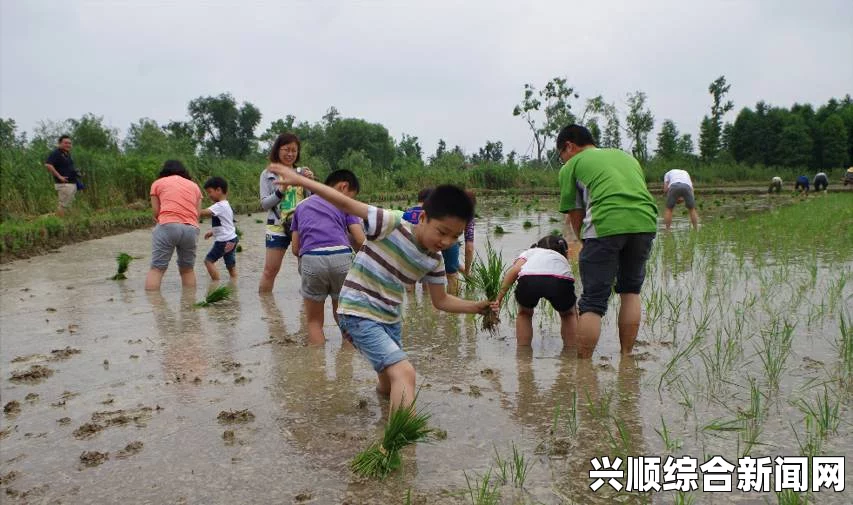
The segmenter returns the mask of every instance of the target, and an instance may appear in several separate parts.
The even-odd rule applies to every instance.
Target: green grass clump
[[[497,225],[495,228],[494,233],[497,235],[501,235],[507,233],[501,225]]]
[[[503,276],[506,266],[500,252],[495,250],[490,241],[487,241],[486,250],[486,257],[485,262],[478,253],[471,270],[471,274],[467,280],[474,288],[482,293],[488,301],[495,301],[499,293]],[[495,331],[499,322],[499,318],[497,313],[490,311],[483,317],[483,323],[482,328],[491,332]]]
[[[531,221],[527,220],[525,222],[524,220],[523,227],[524,229],[528,229],[532,227],[533,227],[533,223]]]
[[[223,300],[227,299],[231,296],[232,292],[232,288],[226,285],[224,285],[216,288],[208,293],[205,299],[195,304],[196,307],[206,307]]]
[[[427,426],[431,414],[421,410],[416,410],[414,403],[406,407],[401,407],[392,411],[386,424],[382,441],[371,444],[368,448],[357,455],[351,463],[351,469],[357,474],[365,477],[383,479],[391,472],[401,467],[401,449],[412,444],[429,439],[435,431]]]
[[[110,280],[122,280],[127,279],[125,273],[127,272],[129,265],[133,258],[133,257],[126,253],[122,252],[116,256],[117,266],[117,273]]]

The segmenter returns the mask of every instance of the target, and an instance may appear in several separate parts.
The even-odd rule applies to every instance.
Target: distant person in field
[[[782,177],[774,176],[771,181],[771,183],[768,189],[768,193],[776,192],[777,193],[781,193],[783,185],[783,182],[781,178]]]
[[[847,169],[847,170],[845,174],[844,181],[844,186],[846,186],[849,184],[853,184],[853,166],[852,166]]]
[[[471,267],[473,263],[475,252],[475,247],[474,243],[475,237],[475,222],[473,218],[467,223],[464,234],[464,264],[462,268],[463,274],[467,276],[470,274]],[[466,189],[466,193],[476,207],[476,197],[473,191]]]
[[[576,298],[574,286],[574,279],[568,257],[568,244],[562,236],[549,235],[541,239],[527,250],[522,252],[505,274],[497,299],[491,306],[494,311],[499,311],[502,302],[512,286],[518,281],[515,291],[515,296],[519,309],[516,319],[517,346],[530,346],[533,338],[533,321],[534,309],[542,298],[546,299],[560,316],[561,322],[561,332],[564,348],[576,347],[576,339],[577,315],[575,307]]]
[[[796,178],[794,190],[800,192],[805,192],[807,195],[809,191],[810,182],[808,177],[804,175],[801,175]]]
[[[357,255],[341,290],[338,314],[342,332],[371,364],[376,372],[378,380],[377,392],[390,396],[390,411],[413,404],[417,390],[415,370],[402,348],[401,307],[405,287],[421,280],[428,285],[431,302],[436,309],[452,313],[487,313],[491,310],[489,301],[469,301],[447,294],[443,258],[439,251],[447,248],[461,236],[467,223],[474,216],[474,206],[462,189],[452,186],[438,186],[426,200],[418,224],[413,225],[402,218],[402,213],[375,207],[353,199],[338,191],[299,175],[295,171],[280,164],[271,164],[268,168],[283,178],[278,184],[302,186],[320,196],[344,212],[363,219],[367,241]]]
[[[57,147],[50,154],[45,162],[45,166],[54,178],[54,184],[58,197],[58,205],[57,214],[63,216],[73,203],[78,187],[79,175],[74,162],[71,156],[72,140],[70,136],[66,135],[62,135],[58,140]]]
[[[201,217],[210,217],[212,230],[206,233],[204,239],[214,238],[215,242],[205,258],[205,265],[210,276],[213,281],[219,281],[219,274],[216,268],[216,263],[219,259],[223,258],[231,280],[235,281],[237,277],[236,262],[236,247],[239,241],[234,221],[234,213],[227,199],[228,184],[222,177],[212,177],[205,182],[204,189],[210,199],[214,204],[207,208],[200,211]]]
[[[365,240],[365,236],[361,219],[340,210],[319,195],[312,195],[298,204],[294,213],[291,227],[293,252],[299,259],[299,269],[301,276],[301,289],[308,332],[308,344],[321,345],[325,343],[324,328],[325,299],[331,297],[334,317],[337,322],[338,298],[351,265],[354,253],[360,250]],[[358,179],[350,170],[336,170],[327,177],[325,184],[350,198],[355,198],[361,189]]]
[[[698,215],[696,208],[692,181],[688,172],[680,169],[674,169],[667,172],[664,177],[664,192],[666,195],[666,207],[664,211],[663,218],[666,230],[670,229],[674,207],[680,202],[684,203],[689,212],[689,216],[693,229],[698,229]]]
[[[826,173],[822,172],[818,172],[813,181],[815,191],[823,191],[827,190],[829,182]]]
[[[294,186],[280,187],[276,185],[278,177],[267,169],[264,169],[260,176],[259,187],[261,207],[267,211],[265,247],[266,251],[264,266],[259,285],[259,292],[271,292],[280,269],[286,250],[291,244],[291,219],[297,204],[307,196],[303,188]],[[301,143],[294,133],[282,133],[277,137],[270,150],[269,161],[275,164],[281,164],[289,168],[294,168],[301,174],[313,179],[313,172],[306,167],[296,168],[300,158]]]
[[[645,277],[645,268],[657,230],[657,204],[647,188],[643,171],[638,161],[620,149],[601,149],[596,147],[590,131],[582,126],[574,124],[562,129],[556,138],[556,148],[564,164],[559,173],[560,197],[559,211],[568,214],[568,220],[577,237],[583,241],[579,259],[580,275],[583,289],[578,306],[580,315],[577,328],[578,358],[591,358],[600,336],[601,320],[605,314],[611,291],[619,293],[621,301],[618,318],[618,329],[622,355],[632,351],[639,330],[641,315],[640,293]]]
[[[159,290],[164,275],[173,254],[177,249],[177,261],[183,288],[193,287],[197,284],[194,269],[197,241],[199,233],[199,218],[202,196],[201,191],[180,161],[168,160],[164,164],[157,178],[150,188],[150,197],[154,218],[157,223],[152,233],[152,248],[151,267],[146,277],[145,290]]]

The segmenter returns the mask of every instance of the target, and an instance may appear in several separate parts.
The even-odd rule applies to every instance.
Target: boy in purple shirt
[[[336,317],[338,297],[352,262],[353,248],[359,250],[365,239],[361,219],[347,214],[315,194],[298,204],[294,213],[291,226],[292,236],[292,251],[299,259],[299,268],[302,280],[300,291],[303,297],[308,331],[308,344],[321,345],[326,342],[323,332],[325,300],[329,295],[332,299],[333,313]],[[331,173],[324,183],[353,199],[361,189],[357,178],[350,170],[338,170]],[[352,237],[352,242],[348,236],[348,231]]]

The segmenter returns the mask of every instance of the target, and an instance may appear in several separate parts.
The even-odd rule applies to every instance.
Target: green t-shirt
[[[586,211],[581,233],[583,239],[633,233],[657,232],[657,206],[647,187],[639,161],[620,149],[609,149],[589,148],[572,157],[561,169],[559,175],[560,194],[560,212],[565,213],[571,210],[582,209]]]

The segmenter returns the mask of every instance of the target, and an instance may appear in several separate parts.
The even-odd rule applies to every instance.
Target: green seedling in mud
[[[662,425],[661,430],[655,429],[655,430],[661,438],[664,444],[667,451],[673,453],[682,447],[683,443],[682,440],[673,437],[667,426],[663,416],[661,416],[661,421]]]
[[[512,459],[510,462],[510,466],[512,471],[513,483],[514,487],[519,488],[523,488],[525,482],[528,474],[531,463],[531,461],[526,459],[523,453],[518,450],[517,446],[512,442]]]
[[[509,470],[509,461],[501,457],[499,452],[498,452],[497,448],[493,443],[493,449],[495,454],[494,461],[495,465],[497,466],[497,470],[495,474],[498,480],[498,484],[503,485],[508,483],[510,471]]]
[[[558,229],[552,229],[551,233],[550,234],[554,236],[558,236],[562,235],[562,232]]]
[[[799,493],[789,489],[787,489],[780,492],[776,492],[777,502],[780,505],[805,505],[809,502],[808,493]]]
[[[230,298],[232,292],[232,288],[226,285],[222,285],[211,291],[206,295],[205,299],[195,304],[196,307],[206,307],[223,300]]]
[[[494,249],[490,241],[487,241],[486,250],[486,257],[485,261],[478,254],[472,266],[471,273],[467,280],[469,282],[490,301],[495,301],[499,293],[504,272],[506,268],[501,253]],[[482,328],[492,333],[496,332],[499,322],[499,317],[497,313],[490,311],[483,318]]]
[[[502,226],[500,225],[496,225],[494,231],[495,234],[498,235],[502,235],[506,233],[506,232]]]
[[[523,227],[524,229],[528,229],[533,227],[533,223],[531,221],[527,220],[525,222],[524,220]]]
[[[836,346],[840,356],[842,381],[849,384],[853,381],[853,325],[850,324],[850,316],[842,312],[840,315],[839,327],[840,333]]]
[[[687,494],[680,490],[678,490],[675,497],[674,504],[677,505],[693,505],[695,502],[695,497],[691,494]]]
[[[351,469],[357,474],[364,477],[382,479],[402,465],[400,451],[406,446],[427,440],[432,437],[434,430],[427,426],[430,417],[429,413],[415,408],[415,402],[408,406],[395,409],[390,415],[385,427],[382,441],[376,442],[357,455],[351,463]]]
[[[774,320],[771,324],[769,328],[761,332],[762,347],[759,349],[756,345],[756,350],[764,366],[767,380],[771,388],[775,389],[778,388],[780,378],[792,348],[794,326],[786,322],[780,324],[779,320]]]
[[[471,501],[471,505],[495,505],[499,503],[500,497],[500,490],[497,484],[492,484],[491,480],[492,474],[491,467],[485,474],[478,478],[472,479],[463,471],[468,489],[468,494]]]
[[[114,276],[109,279],[114,280],[123,280],[127,279],[125,274],[129,267],[130,262],[132,261],[133,257],[126,253],[122,252],[116,256],[117,266],[117,272]]]
[[[840,407],[841,405],[839,397],[831,398],[828,389],[825,385],[824,390],[822,395],[818,395],[814,404],[811,404],[802,399],[795,404],[811,422],[820,438],[824,439],[830,434],[836,434],[840,423]]]

